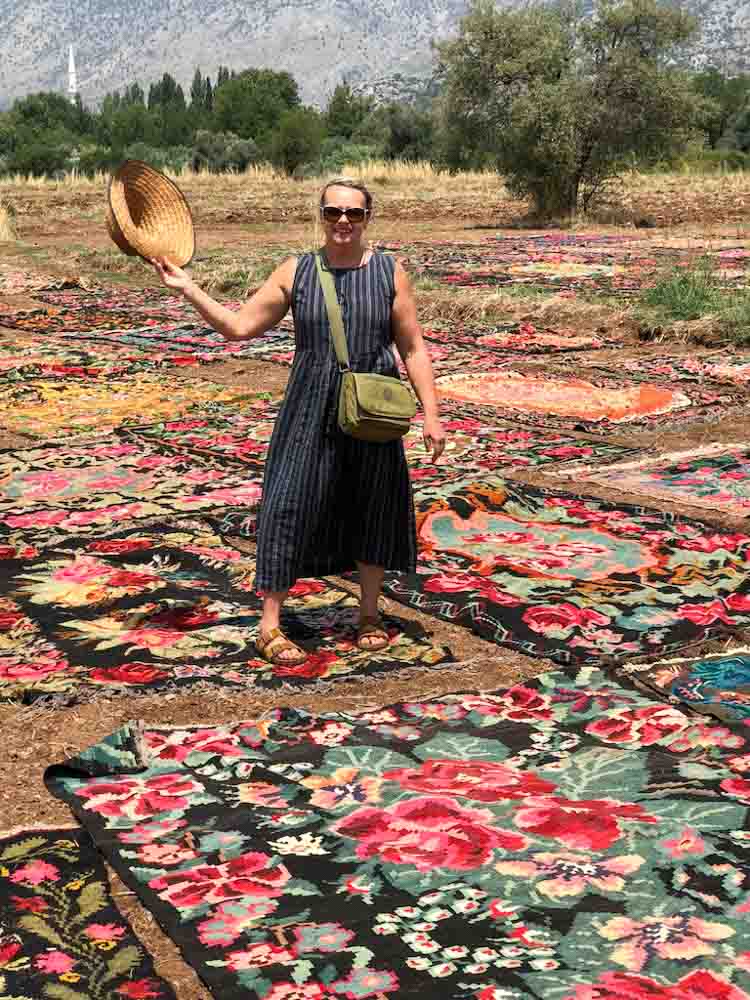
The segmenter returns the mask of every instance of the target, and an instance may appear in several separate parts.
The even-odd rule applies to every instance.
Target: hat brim
[[[195,235],[192,214],[186,198],[176,183],[158,170],[140,160],[126,160],[109,179],[107,190],[107,229],[115,244],[126,254],[140,257],[149,264],[154,257],[166,257],[177,266],[183,267],[190,263],[195,253]]]

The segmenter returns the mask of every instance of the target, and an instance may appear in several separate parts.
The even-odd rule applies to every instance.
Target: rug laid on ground
[[[706,251],[696,247],[657,245],[635,238],[603,242],[593,234],[581,234],[566,242],[553,238],[497,237],[482,243],[439,241],[405,243],[391,242],[380,247],[397,255],[410,272],[450,285],[468,287],[490,287],[517,284],[560,291],[569,296],[579,292],[600,292],[610,296],[629,297],[652,285],[670,268],[688,267],[703,259],[713,263],[715,281],[728,289],[743,285],[747,277],[747,251],[742,248],[732,247]]]
[[[723,350],[702,355],[655,356],[643,356],[618,359],[618,370],[627,371],[630,377],[671,383],[712,381],[720,383],[743,385],[750,381],[750,354],[744,352]],[[597,365],[596,360],[589,358],[586,365]]]
[[[750,444],[716,444],[705,447],[653,456],[617,465],[592,468],[584,467],[561,470],[559,475],[575,477],[576,481],[596,483],[654,499],[671,501],[730,514],[746,516],[750,513]]]
[[[636,685],[676,703],[680,703],[698,711],[732,722],[750,720],[750,648],[740,647],[719,653],[669,658],[647,663],[628,663],[622,668],[627,677]],[[750,771],[750,757],[743,770]]]
[[[180,451],[209,456],[215,459],[253,465],[264,461],[281,401],[266,394],[254,394],[240,404],[228,403],[212,403],[194,407],[190,414],[175,420],[167,420],[149,424],[136,425],[127,429],[127,436],[146,440]]]
[[[41,438],[69,437],[82,434],[91,434],[142,421],[144,413],[163,419],[176,417],[201,402],[239,400],[243,397],[242,391],[200,378],[191,382],[156,373],[146,373],[108,380],[105,384],[97,381],[73,382],[56,379],[36,379],[0,386],[0,422],[6,430]]]
[[[67,341],[83,342],[101,345],[108,344],[136,349],[149,355],[154,353],[160,356],[179,355],[193,356],[203,362],[260,357],[276,352],[294,350],[294,338],[288,331],[278,328],[258,337],[240,341],[229,341],[211,328],[191,325],[175,327],[165,326],[103,332],[95,330],[86,332],[72,332],[61,335]]]
[[[720,405],[738,401],[734,396],[700,387],[691,387],[690,394],[681,389],[655,384],[632,382],[603,377],[596,380],[544,373],[527,374],[507,369],[503,370],[465,371],[459,374],[438,376],[436,383],[440,399],[513,413],[520,420],[535,423],[553,423],[592,429],[613,424],[684,420],[698,416]]]
[[[104,864],[88,834],[78,828],[30,829],[0,834],[0,995],[8,1000],[144,1000],[175,1000],[172,988],[155,973],[152,960],[112,900]]]
[[[128,522],[158,515],[203,511],[235,504],[253,511],[260,500],[264,462],[247,460],[242,469],[227,466],[136,439],[123,440],[102,436],[78,443],[50,445],[34,448],[0,452],[0,542],[12,545],[24,543],[38,547],[70,536],[126,527]]]
[[[23,344],[0,341],[0,378],[1,382],[22,381],[39,378],[48,379],[103,379],[166,368],[198,366],[218,359],[211,356],[190,354],[186,355],[164,352],[146,354],[133,347],[122,347],[112,344],[87,344],[85,349],[72,348],[58,337],[25,337]]]
[[[361,679],[402,669],[425,671],[454,661],[447,649],[430,644],[423,630],[392,617],[385,619],[391,642],[380,652],[361,651],[356,644],[358,601],[345,591],[321,580],[300,580],[292,590],[282,625],[288,636],[311,652],[302,666],[274,666],[259,658],[254,645],[262,603],[254,591],[255,561],[222,540],[200,521],[162,521],[97,539],[79,539],[25,560],[6,561],[0,592],[0,698],[29,701],[46,694],[58,694],[70,699],[99,690],[131,692],[203,683],[233,688],[296,686],[343,679]]]
[[[403,703],[361,715],[313,715],[285,708],[235,725],[170,728],[132,725],[46,773],[47,787],[73,810],[109,861],[169,933],[215,995],[227,1000],[254,995],[265,1000],[322,1000],[428,996],[437,1000],[748,1000],[750,961],[750,786],[741,765],[750,758],[749,730],[707,724],[613,682],[594,669],[553,673],[493,694],[456,694],[436,701]]]
[[[103,309],[97,306],[84,306],[74,309],[67,309],[55,306],[48,306],[37,309],[25,311],[0,312],[0,326],[38,333],[58,333],[93,330],[120,330],[173,323],[177,324],[178,320],[168,312],[149,315],[129,308],[113,309]]]
[[[560,662],[591,661],[674,649],[750,623],[750,580],[747,575],[750,535],[721,531],[704,524],[657,511],[540,489],[492,476],[447,485],[416,497],[419,552],[417,574],[387,574],[387,594],[424,612],[470,628],[486,638],[532,655],[548,656]]]
[[[598,349],[617,341],[585,334],[578,334],[571,330],[537,329],[530,321],[487,328],[482,326],[474,327],[461,324],[455,324],[425,329],[424,333],[426,340],[449,344],[460,343],[496,349],[500,352],[521,352],[525,354],[559,353]]]

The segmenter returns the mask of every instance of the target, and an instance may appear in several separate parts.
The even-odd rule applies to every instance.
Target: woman
[[[361,592],[358,646],[375,651],[388,645],[388,636],[379,617],[378,606],[385,570],[414,571],[416,560],[415,520],[403,442],[373,443],[356,440],[340,431],[336,417],[340,377],[313,253],[286,260],[238,312],[230,310],[202,291],[185,272],[164,258],[152,261],[164,285],[182,294],[218,332],[232,341],[260,336],[278,324],[291,306],[295,324],[296,354],[269,448],[258,524],[256,589],[263,594],[263,609],[256,646],[266,661],[291,667],[303,664],[308,655],[280,631],[280,612],[290,589],[298,578],[333,575],[358,568]],[[394,340],[424,411],[423,436],[434,462],[444,450],[445,436],[439,418],[432,367],[417,319],[414,298],[406,273],[393,257],[371,251],[364,238],[372,213],[372,196],[364,185],[343,178],[327,183],[320,195],[320,216],[325,235],[323,259],[333,276],[343,316],[352,370],[397,376],[392,347]]]

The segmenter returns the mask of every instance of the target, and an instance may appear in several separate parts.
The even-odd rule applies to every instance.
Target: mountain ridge
[[[21,7],[16,0],[0,0],[0,107],[6,107],[16,98],[37,90],[67,91],[68,45],[75,45],[79,92],[85,104],[96,105],[106,93],[138,81],[146,89],[167,71],[188,91],[196,67],[214,80],[219,64],[238,71],[251,67],[287,70],[297,79],[303,101],[323,105],[341,79],[366,87],[369,81],[428,76],[434,63],[430,43],[455,31],[469,0],[315,0],[257,0],[251,5],[238,0],[132,0],[127,6],[113,0],[30,0]],[[695,65],[714,64],[728,74],[750,69],[747,41],[750,36],[750,2],[680,0],[678,5],[699,16],[703,30],[690,59]],[[500,6],[515,6],[520,0],[501,0]]]

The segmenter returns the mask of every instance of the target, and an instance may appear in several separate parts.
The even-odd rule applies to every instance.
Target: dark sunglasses
[[[360,207],[344,208],[329,205],[321,206],[321,215],[325,221],[334,223],[338,221],[343,214],[351,223],[362,223],[368,214],[368,210]]]

